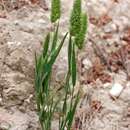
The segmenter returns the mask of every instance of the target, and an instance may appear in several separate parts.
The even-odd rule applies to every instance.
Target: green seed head
[[[53,23],[57,21],[60,17],[61,13],[60,7],[61,5],[60,4],[60,0],[52,0],[51,5],[51,22]]]
[[[70,19],[70,32],[72,36],[75,36],[80,30],[80,25],[81,11],[81,0],[75,0],[73,6],[73,8]]]
[[[84,14],[82,14],[81,19],[81,25],[79,33],[78,32],[75,38],[75,42],[79,49],[82,49],[85,38],[87,29],[87,24],[88,26],[87,20],[87,16],[84,12]]]

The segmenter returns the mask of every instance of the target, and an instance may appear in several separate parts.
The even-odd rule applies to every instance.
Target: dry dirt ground
[[[79,63],[78,67],[79,73],[79,86],[83,88],[84,95],[79,108],[77,109],[76,124],[83,130],[130,130],[130,84],[129,80],[130,72],[130,10],[130,0],[83,0],[83,9],[88,13],[89,17],[88,31],[87,38],[84,49],[79,54]],[[40,50],[42,41],[48,30],[52,29],[52,26],[49,20],[50,8],[50,0],[47,1],[48,9],[36,3],[32,4],[26,0],[26,3],[16,5],[18,1],[14,0],[7,1],[3,4],[3,1],[0,0],[0,130],[39,130],[38,118],[36,112],[34,93],[34,51],[39,52]],[[67,61],[66,43],[54,67],[54,77],[52,78],[54,83],[58,84],[63,77],[67,67],[66,65]],[[61,30],[60,37],[62,37],[67,29],[69,18],[69,14],[73,1],[71,0],[62,0],[62,18],[60,22]],[[118,83],[125,87],[124,89],[118,98],[114,99],[110,97],[109,92],[115,83]]]

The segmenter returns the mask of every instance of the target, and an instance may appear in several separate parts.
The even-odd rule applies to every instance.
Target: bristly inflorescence
[[[61,7],[60,3],[61,5],[60,0],[52,0],[51,5],[51,22],[53,23],[57,21],[60,17],[61,15]]]
[[[87,28],[87,17],[86,13],[83,13],[81,17],[81,24],[79,34],[78,32],[75,38],[75,42],[79,49],[82,49],[83,47],[83,46],[85,39]]]
[[[81,49],[83,48],[83,44],[85,39],[87,28],[87,15],[84,13],[82,13],[82,9],[81,7],[82,3],[81,5],[81,0],[75,0],[74,2],[72,11],[70,19],[70,35],[74,37],[75,40],[74,41],[78,48]]]
[[[80,30],[80,26],[81,20],[80,22],[81,16],[81,0],[75,0],[73,6],[73,8],[70,19],[70,32],[72,36],[75,36]]]

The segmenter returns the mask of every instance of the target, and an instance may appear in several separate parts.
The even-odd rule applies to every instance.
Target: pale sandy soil
[[[130,26],[130,0],[119,0],[117,3],[113,0],[83,0],[83,6],[84,10],[88,13],[90,21],[89,22],[87,38],[84,49],[79,53],[79,63],[83,65],[77,67],[79,67],[81,77],[76,81],[79,81],[85,95],[81,103],[81,108],[77,108],[77,117],[80,121],[83,130],[130,130],[130,83],[127,77],[125,69],[120,69],[114,73],[113,69],[111,73],[108,69],[102,70],[111,77],[106,78],[104,83],[99,77],[95,78],[91,77],[92,81],[88,83],[88,70],[94,66],[97,62],[99,65],[99,72],[100,70],[100,58],[97,58],[96,54],[94,53],[93,46],[91,39],[101,48],[105,48],[105,51],[99,53],[107,57],[113,51],[114,53],[117,49],[122,47],[123,45],[130,44],[130,40],[126,41],[122,40],[127,31]],[[41,43],[47,32],[51,27],[49,19],[50,9],[50,0],[46,2],[49,10],[45,10],[37,5],[27,5],[19,7],[17,10],[13,9],[8,12],[3,12],[0,7],[0,130],[39,130],[38,118],[36,112],[36,108],[34,94],[34,51],[39,52],[41,45]],[[58,84],[61,79],[64,75],[67,68],[67,60],[66,43],[54,67],[54,71],[53,84]],[[62,37],[66,31],[68,26],[69,17],[69,13],[71,9],[73,1],[71,0],[62,0],[62,18],[60,22],[61,27],[61,31],[60,36]],[[121,83],[120,84],[125,87],[120,96],[115,100],[110,97],[109,92],[115,82]],[[110,78],[109,82],[105,81]],[[105,35],[108,38],[104,38]],[[83,120],[84,116],[86,118]],[[129,70],[126,71],[129,73]]]

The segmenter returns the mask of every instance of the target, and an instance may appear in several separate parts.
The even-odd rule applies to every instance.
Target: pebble
[[[0,96],[0,107],[3,103],[2,98]]]
[[[119,97],[119,96],[123,90],[124,88],[124,86],[120,85],[122,84],[117,83],[113,84],[113,85],[109,93],[112,98],[116,98]]]
[[[91,68],[92,66],[92,62],[87,58],[85,58],[82,63],[83,63],[85,69],[87,69],[87,70]]]
[[[57,72],[56,76],[56,80],[57,82],[61,82],[64,78],[65,76],[65,72],[64,71],[61,71]]]
[[[107,24],[104,28],[104,32],[107,33],[116,32],[117,31],[117,27],[116,24],[112,23]]]
[[[2,122],[1,124],[0,122],[0,130],[8,130],[10,128],[10,124],[6,122]]]

